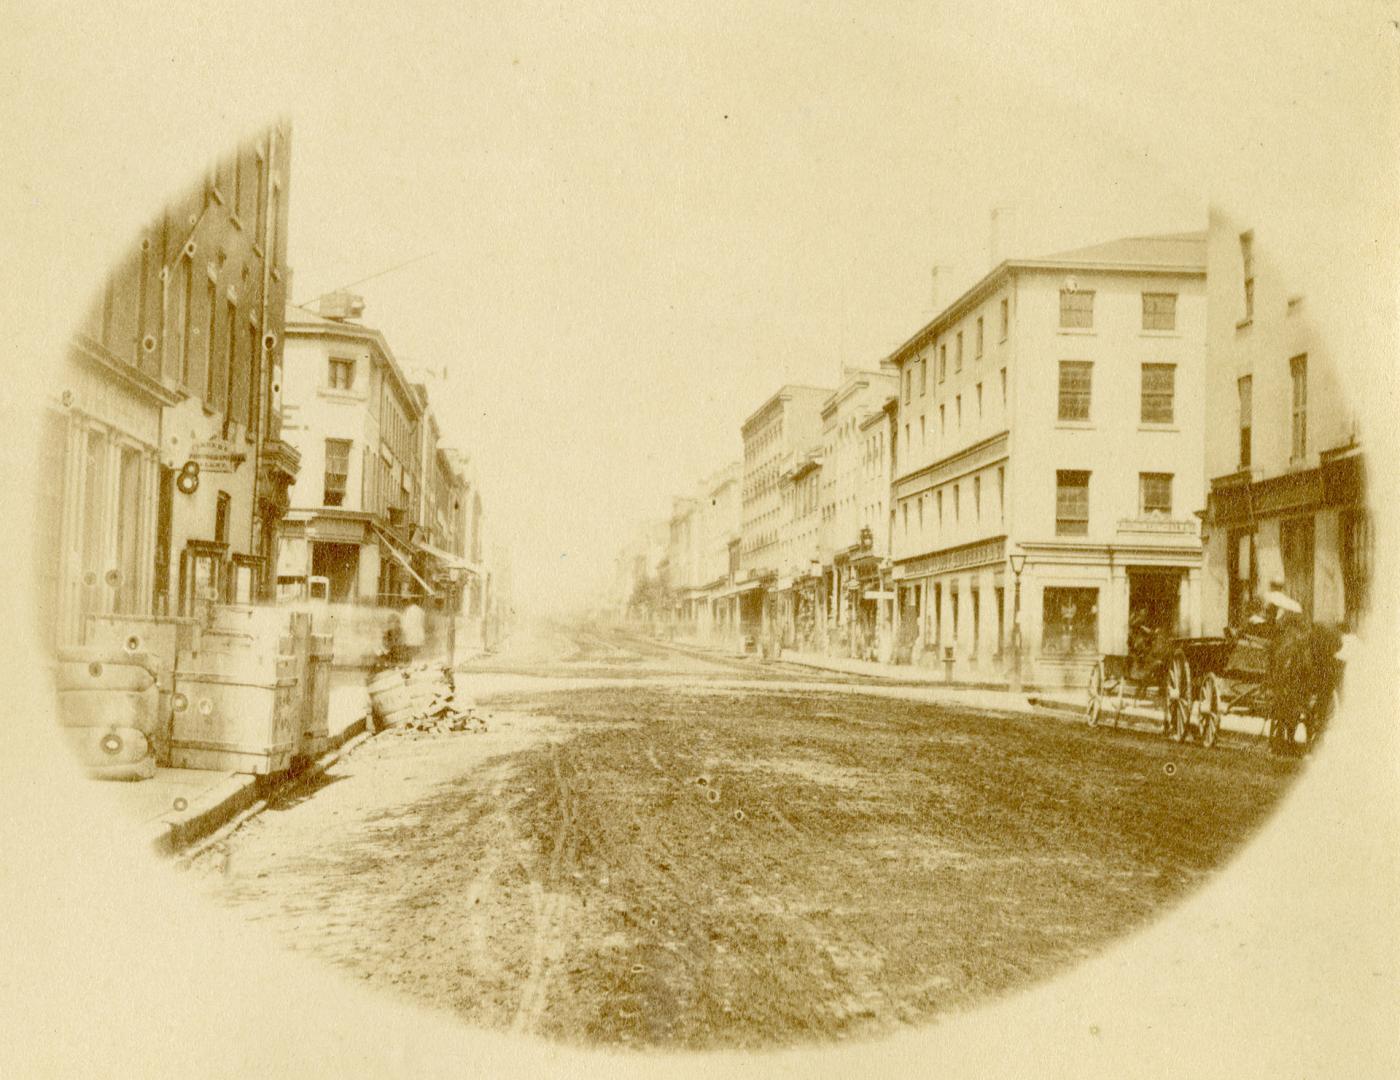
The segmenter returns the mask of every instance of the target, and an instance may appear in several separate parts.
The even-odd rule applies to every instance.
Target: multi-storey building
[[[788,456],[788,464],[780,476],[779,491],[782,508],[782,521],[779,531],[780,553],[775,608],[781,642],[784,647],[819,648],[824,630],[823,608],[824,602],[821,554],[822,502],[824,467],[820,443],[815,443]]]
[[[1205,521],[1205,625],[1212,633],[1239,621],[1251,596],[1280,584],[1314,620],[1354,627],[1366,606],[1373,533],[1364,503],[1360,437],[1335,358],[1311,325],[1306,305],[1307,268],[1292,262],[1286,278],[1267,233],[1256,234],[1249,224],[1212,212],[1207,246],[1209,294],[1205,461],[1211,491]]]
[[[734,462],[709,476],[701,485],[697,495],[699,510],[698,568],[696,578],[698,585],[697,633],[706,640],[727,640],[737,634],[737,602],[732,591],[733,583],[730,562],[730,549],[739,538],[741,463]]]
[[[87,615],[111,613],[138,616],[194,615],[210,603],[264,599],[287,486],[298,471],[297,454],[279,439],[283,308],[289,272],[286,265],[290,127],[281,123],[214,165],[200,185],[170,203],[141,233],[75,334],[46,410],[41,461],[61,493],[42,509],[40,574],[53,603],[44,606],[48,641],[68,645],[82,640]]]
[[[902,651],[917,659],[947,663],[950,677],[998,680],[1008,675],[1018,594],[1022,669],[1037,684],[1077,683],[1099,652],[1124,652],[1130,626],[1200,631],[1200,543],[1194,511],[1202,504],[1205,301],[1204,234],[1128,238],[1046,258],[1003,261],[897,350],[893,357],[900,373],[891,527]]]
[[[821,614],[823,644],[840,654],[864,657],[875,651],[882,562],[887,555],[884,507],[888,500],[889,474],[885,461],[884,405],[900,385],[897,370],[891,363],[874,370],[846,370],[837,390],[822,408],[821,552],[824,592]]]
[[[325,578],[333,601],[391,602],[409,595],[433,595],[415,541],[422,536],[422,449],[423,399],[405,377],[382,333],[355,321],[363,307],[357,300],[341,294],[323,299],[319,313],[289,305],[286,318],[285,426],[289,440],[299,447],[304,465],[290,493],[291,507],[286,517],[278,575],[283,586],[294,590],[311,578]]]
[[[741,522],[739,608],[741,635],[757,638],[776,616],[776,585],[781,555],[780,541],[783,522],[783,506],[780,488],[781,478],[795,453],[820,440],[821,407],[832,390],[807,386],[786,385],[762,404],[742,425],[743,455],[741,498]]]

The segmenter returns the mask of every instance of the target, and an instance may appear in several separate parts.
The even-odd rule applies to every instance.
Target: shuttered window
[[[1143,330],[1172,331],[1176,329],[1176,311],[1177,295],[1165,293],[1142,293],[1142,326]]]
[[[1168,364],[1143,364],[1141,388],[1141,419],[1143,423],[1169,424],[1174,422],[1174,380],[1175,366]]]
[[[1059,420],[1088,421],[1090,416],[1092,363],[1080,361],[1061,361],[1059,365]]]
[[[1087,535],[1089,516],[1089,471],[1058,470],[1057,475],[1057,492],[1056,535]]]
[[[1060,327],[1086,329],[1093,327],[1093,311],[1094,291],[1080,291],[1060,290]]]

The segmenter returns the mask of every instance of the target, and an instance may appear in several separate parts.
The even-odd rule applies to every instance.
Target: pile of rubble
[[[418,664],[383,670],[371,680],[369,687],[375,730],[380,731],[388,729],[444,734],[465,732],[478,733],[487,731],[486,719],[477,713],[474,702],[456,689],[452,669],[426,664]]]

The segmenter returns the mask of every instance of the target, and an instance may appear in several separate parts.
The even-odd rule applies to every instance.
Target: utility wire
[[[417,256],[404,262],[354,281],[335,287],[302,302],[298,302],[293,306],[304,307],[309,303],[313,303],[329,295],[391,273],[436,254],[435,252],[428,252]]]

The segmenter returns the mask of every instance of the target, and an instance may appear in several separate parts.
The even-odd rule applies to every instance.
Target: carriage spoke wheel
[[[1214,746],[1218,737],[1221,720],[1220,694],[1214,673],[1208,673],[1203,679],[1199,696],[1200,737],[1202,746],[1209,748]]]
[[[1174,741],[1179,743],[1185,740],[1191,709],[1189,664],[1183,651],[1177,649],[1169,659],[1167,673],[1166,728],[1168,736]]]
[[[1087,689],[1088,697],[1085,713],[1087,724],[1091,727],[1096,726],[1100,721],[1104,697],[1104,669],[1103,660],[1098,660],[1090,672]]]

